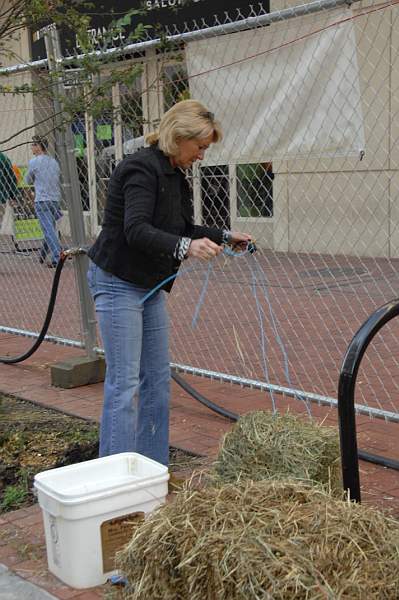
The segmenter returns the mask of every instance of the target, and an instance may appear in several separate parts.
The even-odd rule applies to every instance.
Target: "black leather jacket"
[[[223,232],[219,229],[193,225],[193,212],[190,189],[187,181],[181,170],[172,167],[168,157],[155,145],[142,149],[121,161],[111,175],[101,233],[88,253],[92,261],[103,269],[140,287],[151,289],[178,271],[180,262],[173,257],[179,238],[183,236],[195,239],[207,237],[217,243],[221,244]],[[170,291],[174,280],[166,283],[163,287],[166,291]]]

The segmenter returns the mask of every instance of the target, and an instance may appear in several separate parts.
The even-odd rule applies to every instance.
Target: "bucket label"
[[[101,537],[103,564],[103,572],[106,573],[115,569],[114,561],[116,552],[122,548],[131,539],[134,529],[144,520],[145,512],[135,512],[106,521],[101,524]]]

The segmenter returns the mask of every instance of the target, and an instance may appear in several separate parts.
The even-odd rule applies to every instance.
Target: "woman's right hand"
[[[196,239],[191,241],[187,254],[188,257],[192,257],[197,258],[204,260],[208,260],[213,258],[222,253],[223,247],[218,245],[209,239],[205,237],[205,238]]]

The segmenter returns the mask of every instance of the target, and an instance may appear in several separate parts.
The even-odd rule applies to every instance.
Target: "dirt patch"
[[[98,454],[98,424],[64,414],[58,411],[42,407],[31,402],[0,394],[0,513],[32,505],[36,500],[33,491],[33,479],[35,474],[46,470],[97,458]],[[170,448],[170,470],[178,475],[178,479],[172,480],[176,486],[191,473],[193,469],[201,466],[203,458],[177,448]]]
[[[33,478],[36,473],[49,469],[92,459],[98,457],[98,427],[96,423],[86,421],[9,396],[0,396],[0,512],[11,510],[32,504],[35,500],[32,490]]]

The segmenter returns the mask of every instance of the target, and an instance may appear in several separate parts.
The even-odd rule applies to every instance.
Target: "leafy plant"
[[[18,508],[27,498],[28,494],[28,490],[24,482],[19,484],[6,486],[3,493],[3,497],[0,506],[3,511],[7,511],[12,510]]]

